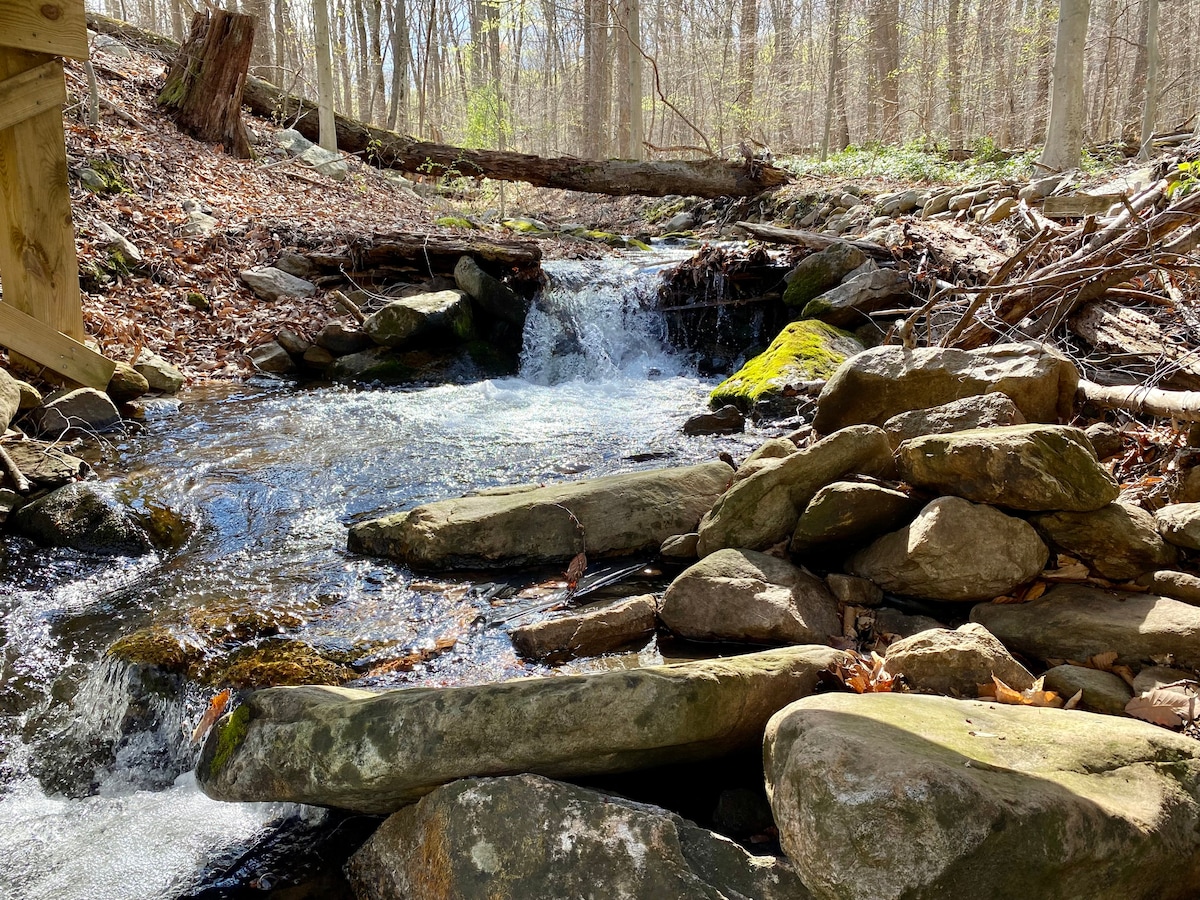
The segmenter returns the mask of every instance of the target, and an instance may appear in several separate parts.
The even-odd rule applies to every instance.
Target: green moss
[[[814,319],[792,323],[785,327],[764,352],[746,362],[740,370],[717,386],[710,395],[710,405],[715,408],[731,403],[746,413],[751,412],[755,404],[766,395],[782,391],[785,384],[829,378],[847,357],[862,350],[861,344],[849,333]]]
[[[151,626],[134,632],[119,639],[108,648],[107,655],[135,665],[154,667],[170,672],[183,673],[196,657],[196,652],[184,644],[173,630],[164,626]]]
[[[186,303],[199,311],[206,312],[211,310],[211,303],[207,297],[202,293],[197,291],[189,291],[185,298]]]
[[[209,776],[212,780],[228,763],[233,754],[241,745],[247,736],[250,719],[250,711],[248,706],[241,704],[216,725],[216,747],[209,763]]]
[[[434,224],[443,227],[449,227],[465,229],[475,229],[476,225],[468,219],[464,217],[447,215],[436,218]]]
[[[119,163],[111,159],[103,158],[90,161],[86,168],[90,170],[96,177],[92,179],[85,179],[84,183],[87,188],[95,193],[105,193],[114,194],[129,193],[130,189],[123,177],[123,172]]]
[[[801,314],[803,318],[808,319],[820,318],[824,314],[828,313],[832,308],[832,304],[818,297],[808,302],[804,307]]]
[[[534,220],[526,218],[511,218],[503,220],[503,226],[518,233],[535,234],[545,233],[548,229],[542,224]]]

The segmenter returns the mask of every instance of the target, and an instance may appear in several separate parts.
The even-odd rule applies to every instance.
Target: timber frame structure
[[[84,332],[69,188],[62,110],[68,96],[61,57],[87,60],[88,46],[83,0],[0,0],[0,276],[3,292],[0,304],[0,344],[72,382],[104,390],[116,364],[83,345]]]

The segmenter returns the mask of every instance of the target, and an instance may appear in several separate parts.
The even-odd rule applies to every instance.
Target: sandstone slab
[[[882,425],[893,445],[897,446],[905,440],[925,435],[948,433],[979,428],[988,428],[1019,424],[1025,424],[1025,419],[1016,405],[1007,395],[1000,392],[993,392],[975,396],[967,397],[934,407],[906,412],[891,417]]]
[[[1132,579],[1148,572],[1174,565],[1177,560],[1177,551],[1159,535],[1154,516],[1137,506],[1117,502],[1090,512],[1058,512],[1032,517],[1031,522],[1044,537],[1068,553],[1087,562],[1093,571],[1105,578],[1116,580]]]
[[[526,658],[560,661],[582,656],[598,655],[646,638],[654,633],[657,623],[657,605],[653,595],[643,595],[514,628],[511,636],[515,647]]]

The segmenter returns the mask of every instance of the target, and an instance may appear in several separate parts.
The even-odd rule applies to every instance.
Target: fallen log
[[[1120,354],[1132,358],[1122,361],[1122,369],[1148,378],[1157,374],[1173,387],[1184,389],[1200,389],[1200,357],[1182,341],[1168,336],[1153,319],[1141,313],[1101,299],[1086,305],[1067,321],[1068,329],[1101,352]]]
[[[868,241],[856,239],[834,237],[813,232],[784,228],[776,226],[739,221],[736,225],[760,240],[767,242],[802,246],[814,251],[820,251],[838,243],[846,243],[873,257],[890,260],[894,258],[890,250],[882,245]]]
[[[1139,414],[1144,414],[1193,422],[1200,422],[1200,391],[1172,391],[1137,385],[1105,386],[1086,380],[1080,380],[1077,393],[1081,400],[1106,409],[1117,409]]]

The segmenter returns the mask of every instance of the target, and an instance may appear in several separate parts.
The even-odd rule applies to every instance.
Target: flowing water
[[[632,256],[590,263],[547,263],[551,283],[528,318],[520,377],[403,389],[333,386],[299,388],[269,382],[202,388],[151,406],[144,432],[106,445],[97,464],[107,490],[148,511],[163,505],[183,514],[193,527],[179,549],[133,560],[97,560],[69,551],[37,550],[13,538],[0,569],[0,898],[155,898],[187,895],[204,866],[297,810],[278,804],[227,804],[210,801],[197,790],[190,770],[196,751],[187,738],[210,691],[192,685],[147,699],[132,688],[138,673],[103,656],[113,640],[150,624],[178,627],[194,611],[231,605],[267,611],[286,622],[288,636],[362,660],[396,646],[421,648],[458,623],[475,622],[452,650],[408,672],[366,674],[358,685],[464,684],[550,671],[517,660],[501,622],[509,616],[472,581],[441,583],[416,578],[402,566],[346,553],[346,528],[351,522],[486,487],[517,482],[549,482],[710,459],[721,449],[744,452],[750,438],[683,438],[679,426],[702,405],[710,386],[664,346],[662,324],[649,308],[662,258]]]

